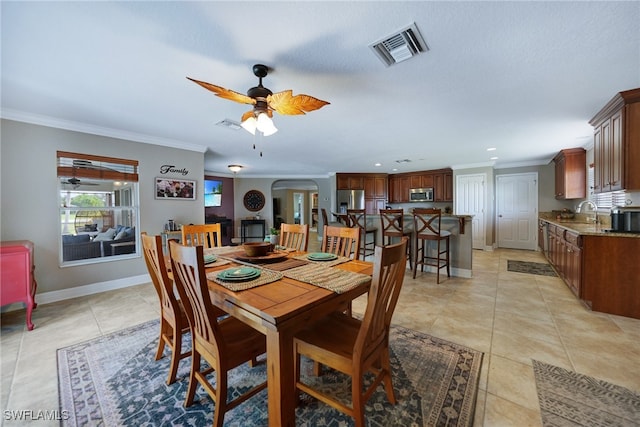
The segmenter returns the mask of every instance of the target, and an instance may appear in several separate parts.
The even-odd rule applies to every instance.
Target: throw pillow
[[[119,233],[116,234],[114,240],[118,240],[122,239],[126,237],[128,237],[128,233],[127,233],[126,229],[122,229]]]
[[[106,232],[100,233],[99,232],[93,240],[94,241],[108,241],[113,240],[116,230],[113,228],[109,228]]]

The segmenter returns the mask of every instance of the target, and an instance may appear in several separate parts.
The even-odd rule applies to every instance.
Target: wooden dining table
[[[368,282],[342,293],[338,293],[303,281],[285,277],[270,283],[245,290],[234,292],[210,279],[208,281],[211,299],[214,305],[266,335],[266,352],[269,426],[295,426],[295,410],[296,406],[294,376],[294,363],[293,340],[295,333],[306,326],[336,310],[344,309],[354,299],[368,291],[373,273],[373,263],[364,261],[351,260],[328,268],[335,268],[370,276]],[[214,266],[207,268],[207,276],[211,271],[228,269],[233,263],[218,267]],[[290,252],[286,258],[300,257],[305,252]],[[259,267],[270,269],[270,265],[266,264]],[[276,269],[278,263],[274,262],[271,267]]]

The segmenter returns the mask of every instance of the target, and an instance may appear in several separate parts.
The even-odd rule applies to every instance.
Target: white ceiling
[[[592,129],[588,121],[618,91],[640,87],[640,2],[368,2],[360,1],[338,2],[22,2],[2,1],[2,117],[161,145],[178,146],[205,152],[205,167],[208,172],[227,173],[227,164],[244,164],[243,176],[316,177],[338,172],[395,172],[490,165],[504,167],[547,163],[560,149],[590,145]],[[260,141],[245,131],[215,126],[223,118],[238,121],[249,106],[223,99],[187,80],[186,75],[243,93],[258,83],[251,66],[260,62],[273,68],[262,83],[274,92],[290,89],[328,101],[332,104],[303,116],[273,116],[279,132]],[[367,46],[415,22],[430,51],[387,68]]]

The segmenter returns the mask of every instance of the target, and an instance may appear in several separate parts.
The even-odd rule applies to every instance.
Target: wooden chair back
[[[429,239],[430,236],[439,237],[441,233],[441,210],[434,208],[415,208],[413,212],[414,218],[414,230],[418,239]]]
[[[325,208],[321,208],[321,212],[323,224],[322,224],[324,228],[324,226],[328,226],[329,224],[327,212]]]
[[[169,243],[174,279],[186,311],[192,335],[192,363],[189,384],[185,400],[185,406],[189,406],[193,403],[198,382],[215,402],[213,426],[222,427],[225,413],[266,388],[267,382],[259,384],[230,401],[227,398],[227,385],[228,371],[246,362],[253,361],[266,351],[266,340],[264,335],[232,317],[224,316],[225,312],[213,305],[209,292],[204,265],[204,249],[202,245],[188,247],[171,240]],[[206,378],[213,370],[215,374],[215,386]],[[201,357],[206,360],[208,367],[201,368]]]
[[[292,224],[282,223],[280,229],[280,233],[279,246],[285,247],[290,249],[294,249],[298,251],[307,251],[308,247],[309,233],[309,224]]]
[[[359,254],[360,238],[361,234],[359,228],[354,228],[331,226],[325,225],[323,229],[323,236],[321,248],[322,252],[332,253],[339,256],[350,257],[353,257],[354,261],[359,259]]]
[[[142,232],[141,237],[145,262],[160,304],[161,320],[160,335],[155,360],[159,360],[162,357],[165,345],[169,346],[172,352],[172,357],[167,384],[172,384],[176,378],[179,360],[191,354],[188,352],[182,353],[182,333],[188,331],[188,321],[181,303],[175,295],[173,282],[168,276],[166,260],[163,252],[161,235],[152,236]]]
[[[188,246],[204,246],[205,248],[220,247],[222,246],[222,240],[221,225],[217,223],[215,224],[187,225],[182,225],[182,244]]]
[[[380,209],[379,211],[382,229],[382,236],[401,237],[406,233],[404,229],[404,209]]]
[[[406,252],[409,238],[403,237],[401,242],[383,247],[376,245],[374,257],[374,272],[370,289],[369,289],[367,306],[362,321],[362,325],[355,344],[354,355],[359,355],[363,359],[372,357],[371,355],[382,350],[388,345],[388,338],[391,319],[397,303],[404,278],[406,267]]]
[[[408,238],[404,236],[400,243],[383,247],[376,246],[374,256],[374,271],[368,295],[368,301],[362,322],[344,313],[335,312],[313,324],[296,334],[294,341],[294,349],[296,361],[294,372],[296,388],[352,416],[356,427],[365,427],[365,404],[380,384],[384,384],[389,401],[394,405],[396,401],[393,389],[389,349],[389,330],[392,316],[396,306],[406,270],[406,249]],[[350,406],[346,404],[342,395],[339,399],[314,385],[301,380],[300,371],[300,359],[301,355],[351,376],[352,385]],[[364,376],[370,372],[376,376],[364,386]]]

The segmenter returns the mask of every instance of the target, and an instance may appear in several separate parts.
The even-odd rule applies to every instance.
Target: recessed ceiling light
[[[487,151],[494,151],[497,149],[494,147],[490,147],[492,148],[487,148]]]
[[[397,168],[393,168],[392,171],[397,171],[398,169]]]
[[[374,165],[375,167],[379,167],[383,165],[380,163],[375,163]]]
[[[490,160],[496,160],[499,158],[497,157],[491,157]]]

